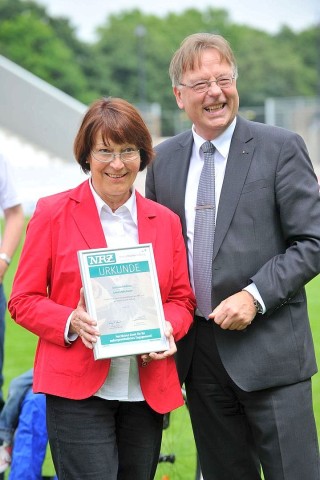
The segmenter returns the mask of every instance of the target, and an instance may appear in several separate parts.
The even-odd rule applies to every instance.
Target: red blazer
[[[34,391],[75,399],[82,399],[93,395],[105,381],[110,365],[110,360],[94,360],[92,351],[84,346],[80,338],[68,346],[63,339],[67,319],[78,303],[81,281],[77,257],[77,250],[107,246],[94,200],[87,180],[86,181],[74,189],[41,199],[28,226],[25,242],[16,274],[8,307],[13,319],[39,337],[34,366]],[[175,340],[178,340],[186,334],[192,322],[195,303],[188,276],[185,248],[178,216],[166,208],[143,197],[137,191],[138,233],[140,243],[152,243],[166,320],[170,321],[173,327]],[[146,401],[155,410],[163,414],[183,404],[174,357],[165,360],[153,361],[146,367],[139,366],[140,383]]]

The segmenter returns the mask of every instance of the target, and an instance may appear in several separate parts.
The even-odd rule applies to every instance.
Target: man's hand
[[[249,326],[256,315],[256,308],[254,304],[252,295],[244,290],[227,298],[218,305],[208,317],[223,329],[227,330],[244,330]]]

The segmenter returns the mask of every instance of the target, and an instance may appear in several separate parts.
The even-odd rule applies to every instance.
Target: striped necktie
[[[215,147],[209,140],[201,146],[204,156],[204,164],[201,173],[198,188],[195,220],[194,231],[193,260],[193,268],[195,292],[197,303],[197,308],[206,319],[212,311],[211,299],[212,277],[212,265],[213,245],[215,229],[215,172],[214,157]]]

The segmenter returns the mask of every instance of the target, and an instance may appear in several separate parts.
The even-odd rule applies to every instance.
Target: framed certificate
[[[99,359],[168,350],[168,340],[164,333],[165,321],[153,251],[152,244],[142,244],[126,248],[106,248],[77,251],[87,310],[91,317],[96,320],[100,334],[93,350],[95,360]]]

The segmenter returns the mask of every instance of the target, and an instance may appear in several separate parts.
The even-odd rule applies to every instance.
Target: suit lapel
[[[88,246],[88,248],[99,248],[107,246],[97,209],[88,182],[85,182],[70,192],[70,196],[75,202],[75,206],[73,210],[72,215],[76,225]],[[136,191],[138,218],[138,229],[139,243],[151,243],[155,245],[157,233],[155,222],[150,222],[150,219],[156,216],[156,212],[152,202],[146,199]]]
[[[151,243],[155,245],[157,234],[156,222],[149,221],[150,219],[156,216],[155,210],[153,206],[152,202],[145,199],[136,191],[137,208],[138,224],[138,235],[140,244],[147,243]]]
[[[89,186],[89,180],[88,180],[70,192],[70,196],[75,202],[75,206],[73,210],[72,215],[76,225],[88,246],[88,249],[106,247],[106,242],[101,223],[94,199]]]
[[[193,138],[191,129],[180,137],[176,147],[172,154],[174,157],[173,161],[170,161],[170,169],[173,169],[168,174],[170,185],[170,194],[171,198],[169,207],[178,214],[181,220],[184,237],[186,238],[186,233],[185,202],[185,193],[189,167],[191,155],[192,154]]]
[[[218,210],[214,243],[213,259],[216,256],[227,232],[238,204],[242,189],[245,182],[252,159],[254,148],[254,142],[252,142],[252,135],[244,119],[238,116],[236,127],[232,138],[227,163],[224,180],[221,192]]]

